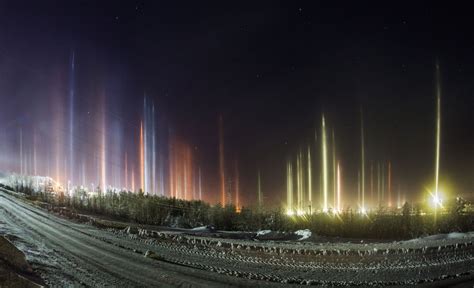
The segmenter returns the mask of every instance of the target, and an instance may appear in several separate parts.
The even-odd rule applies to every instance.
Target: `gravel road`
[[[212,287],[235,286],[253,286],[262,284],[251,280],[205,272],[201,270],[147,258],[142,254],[120,247],[97,237],[97,235],[106,234],[111,237],[114,234],[99,230],[89,225],[77,224],[55,216],[43,210],[29,205],[0,190],[0,233],[9,235],[25,254],[35,270],[41,275],[49,286],[56,287],[74,286],[97,287],[177,287]]]

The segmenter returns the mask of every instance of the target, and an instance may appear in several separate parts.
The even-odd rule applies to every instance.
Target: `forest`
[[[318,213],[288,216],[282,208],[243,207],[237,212],[236,207],[232,205],[223,206],[219,203],[212,205],[202,201],[188,201],[180,199],[149,195],[145,195],[142,191],[135,193],[128,191],[101,191],[98,186],[96,195],[92,196],[83,189],[77,187],[70,197],[61,192],[57,193],[42,189],[38,191],[30,181],[10,181],[9,186],[2,184],[3,188],[25,194],[29,200],[46,203],[55,207],[64,207],[77,213],[101,216],[120,221],[162,226],[188,228],[211,225],[219,230],[236,231],[256,231],[260,230],[285,231],[294,231],[302,229],[309,229],[316,235],[334,237],[396,240],[405,239],[440,233],[474,231],[474,215],[471,204],[459,197],[444,204],[443,208],[434,213],[432,209],[420,203],[405,203],[401,209],[390,210],[385,207],[363,214],[358,213],[351,209],[347,209],[341,213]]]

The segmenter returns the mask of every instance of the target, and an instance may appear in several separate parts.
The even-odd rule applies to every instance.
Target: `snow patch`
[[[261,230],[257,232],[256,236],[262,236],[268,234],[272,232],[271,230]]]
[[[303,230],[299,230],[293,233],[296,235],[300,236],[302,237],[297,240],[299,241],[307,239],[311,237],[312,233],[309,229],[305,229]]]
[[[447,238],[450,239],[463,239],[467,238],[474,237],[474,232],[462,233],[457,232],[454,232],[447,234]]]
[[[199,226],[201,227],[197,227],[190,229],[191,231],[200,232],[205,232],[209,231],[208,227],[206,226]]]

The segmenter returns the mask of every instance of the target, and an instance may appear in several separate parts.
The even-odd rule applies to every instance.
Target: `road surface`
[[[162,287],[171,286],[190,287],[195,286],[199,287],[246,286],[255,286],[255,281],[225,276],[215,273],[205,273],[201,270],[168,263],[147,258],[143,255],[117,246],[98,238],[97,234],[105,233],[91,226],[73,223],[50,214],[43,210],[29,205],[0,190],[0,220],[2,224],[2,230],[18,238],[20,247],[26,254],[32,264],[45,279],[48,285],[60,287],[79,285],[93,287],[136,287],[145,286],[149,287],[158,286]]]

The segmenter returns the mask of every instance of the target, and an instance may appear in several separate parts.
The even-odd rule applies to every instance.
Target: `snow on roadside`
[[[256,236],[261,236],[266,235],[272,232],[271,230],[261,230],[257,232]]]
[[[427,241],[440,240],[455,239],[459,239],[474,238],[474,232],[461,233],[459,232],[451,232],[453,233],[443,234],[437,234],[424,237],[416,238],[408,240],[401,242],[412,242]]]
[[[312,233],[309,229],[305,229],[303,230],[299,230],[293,233],[296,235],[300,236],[302,237],[297,240],[300,241],[307,239],[311,237]]]
[[[299,230],[295,232],[287,234],[288,233],[282,232],[275,232],[271,230],[258,230],[255,237],[269,236],[273,235],[273,238],[280,238],[279,241],[280,240],[295,240],[300,241],[305,240],[311,237],[312,233],[309,229],[305,229],[303,230]],[[294,236],[298,236],[298,239],[294,238]],[[286,239],[283,239],[280,237],[284,237]],[[268,240],[270,239],[265,239]]]
[[[200,232],[207,232],[209,230],[207,226],[199,226],[201,227],[197,227],[190,229],[191,231]]]

